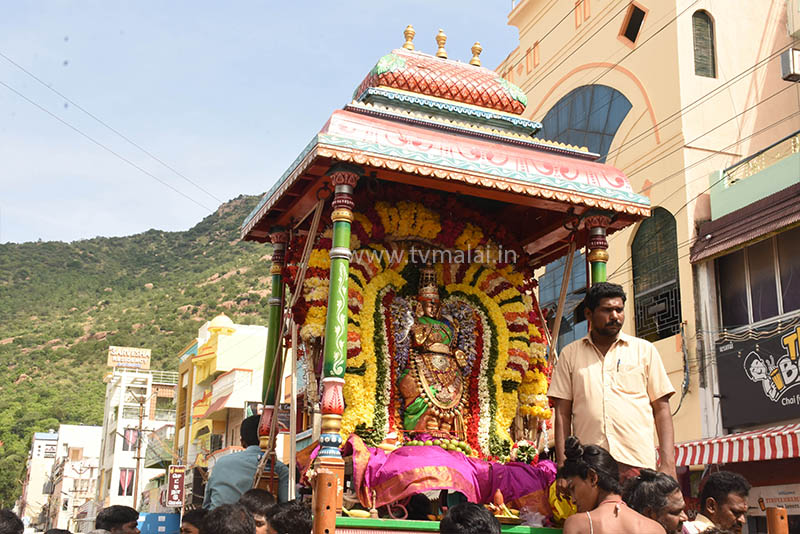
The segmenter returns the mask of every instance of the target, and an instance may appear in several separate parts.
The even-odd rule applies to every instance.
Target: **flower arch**
[[[413,305],[417,287],[419,253],[439,251],[441,258],[458,260],[458,253],[481,251],[482,262],[443,261],[435,263],[443,310],[468,326],[457,341],[470,360],[464,395],[469,395],[468,413],[464,414],[469,444],[483,456],[507,456],[511,442],[509,429],[517,413],[542,419],[551,417],[546,396],[548,372],[538,306],[531,290],[535,283],[530,273],[517,268],[502,251],[522,252],[493,221],[448,199],[442,206],[441,197],[434,203],[423,198],[410,200],[385,199],[354,213],[350,243],[353,254],[349,270],[347,355],[343,393],[346,406],[340,430],[345,440],[353,431],[374,446],[401,428],[402,408],[397,391],[397,371],[408,357],[408,342],[396,334],[401,311]],[[302,294],[293,312],[304,342],[323,336],[327,301],[331,227],[326,228],[312,250]],[[293,291],[298,259],[290,254],[287,279]]]

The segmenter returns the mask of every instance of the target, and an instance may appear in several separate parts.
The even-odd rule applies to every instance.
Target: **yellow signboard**
[[[109,346],[107,366],[114,367],[120,367],[142,369],[150,369],[151,349],[129,347]]]

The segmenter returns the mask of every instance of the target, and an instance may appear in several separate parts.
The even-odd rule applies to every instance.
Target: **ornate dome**
[[[464,63],[412,50],[402,49],[394,50],[380,59],[355,91],[354,98],[358,99],[368,89],[374,87],[384,87],[462,103],[518,115],[524,111],[527,101],[525,93],[518,87],[510,83],[491,70],[474,64]]]

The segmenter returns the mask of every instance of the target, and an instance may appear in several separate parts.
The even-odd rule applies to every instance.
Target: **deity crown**
[[[439,301],[439,294],[436,277],[435,269],[431,265],[426,265],[420,269],[419,288],[419,298],[422,300],[432,300]]]

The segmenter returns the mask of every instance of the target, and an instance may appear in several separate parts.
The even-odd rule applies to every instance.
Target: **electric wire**
[[[71,105],[87,115],[148,156],[210,197],[220,203],[224,203],[224,201],[216,197],[210,192],[150,152],[127,136],[98,117],[44,81],[2,52],[0,50],[0,56],[46,88],[62,98]]]
[[[181,191],[152,173],[100,142],[36,102],[8,84],[0,80],[0,84],[15,94],[29,103],[52,117],[83,137],[104,150],[136,169],[177,193],[192,202],[210,212],[215,211]]]

